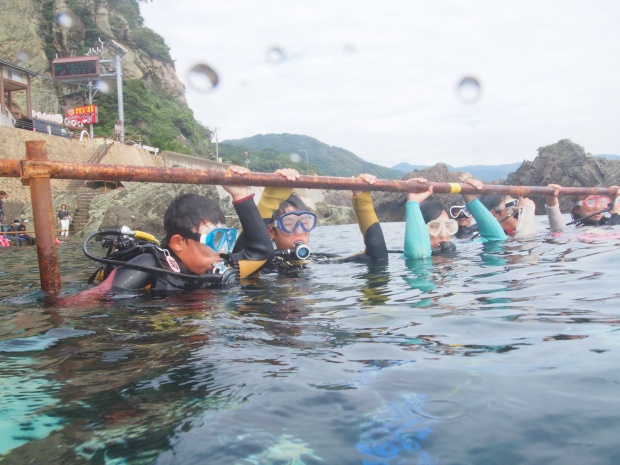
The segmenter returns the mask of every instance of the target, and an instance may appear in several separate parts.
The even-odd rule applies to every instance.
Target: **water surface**
[[[183,296],[105,300],[73,308],[45,308],[39,285],[35,248],[0,249],[0,384],[0,459],[11,464],[388,464],[620,464],[620,449],[616,435],[620,421],[618,369],[620,303],[617,268],[620,239],[580,241],[575,233],[549,238],[541,219],[538,238],[527,241],[510,240],[504,244],[459,243],[458,254],[424,263],[407,262],[394,253],[386,264],[311,265],[296,278],[271,274],[247,282],[237,291],[206,290]],[[59,246],[64,293],[77,293],[97,266],[83,257],[78,242]],[[317,228],[311,240],[313,250],[352,253],[363,247],[356,225]],[[403,223],[383,224],[390,249],[402,248]]]

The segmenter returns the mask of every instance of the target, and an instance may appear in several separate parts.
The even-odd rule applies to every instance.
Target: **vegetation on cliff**
[[[247,150],[251,169],[255,171],[272,171],[280,167],[295,167],[301,174],[306,174],[306,167],[309,174],[315,174],[333,176],[356,176],[362,173],[369,173],[385,179],[401,179],[404,174],[400,171],[367,162],[351,152],[339,147],[330,146],[308,136],[291,134],[267,134],[236,140],[228,140],[220,145],[220,155],[223,159],[240,165],[245,162],[244,154]]]
[[[128,80],[124,82],[123,92],[126,111],[125,112],[126,139],[131,139],[165,150],[194,155],[212,157],[214,150],[210,142],[213,133],[208,129],[195,121],[192,110],[185,104],[159,90],[149,90],[144,82],[139,80]],[[95,133],[101,135],[110,135],[117,119],[117,91],[106,94],[100,94],[97,103],[99,107],[99,123],[96,127]]]

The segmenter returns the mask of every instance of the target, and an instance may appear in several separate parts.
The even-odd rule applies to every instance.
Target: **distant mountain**
[[[517,170],[521,165],[521,163],[511,163],[513,164],[491,165],[469,165],[458,167],[447,165],[450,171],[465,172],[472,174],[476,178],[485,182],[498,181],[506,178],[508,174]],[[399,163],[392,168],[407,173],[416,169],[420,170],[422,169],[429,168],[429,166],[419,165],[411,165],[407,163]]]
[[[401,179],[404,174],[400,171],[365,161],[351,152],[339,147],[330,146],[308,136],[286,134],[277,134],[256,135],[248,138],[233,140],[225,140],[220,145],[220,154],[225,161],[229,160],[235,163],[243,163],[249,159],[251,169],[255,171],[270,171],[280,167],[287,167],[296,168],[300,173],[305,174],[307,167],[310,173],[332,176],[356,176],[362,173],[369,173],[383,179]],[[246,151],[248,156],[244,157]]]
[[[620,160],[620,155],[608,154],[599,154],[595,155],[592,156],[596,157],[605,158],[609,160]]]

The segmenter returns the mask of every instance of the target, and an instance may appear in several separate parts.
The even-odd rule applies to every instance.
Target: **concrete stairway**
[[[72,217],[73,221],[71,225],[72,232],[82,231],[89,219],[89,210],[92,199],[102,192],[98,190],[85,187],[77,187],[76,191],[77,193],[77,208]]]

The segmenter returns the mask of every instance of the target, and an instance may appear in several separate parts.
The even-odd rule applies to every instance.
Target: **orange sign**
[[[66,113],[65,124],[76,126],[81,126],[85,124],[92,124],[97,123],[98,110],[96,105],[86,105],[73,108],[66,109]]]

